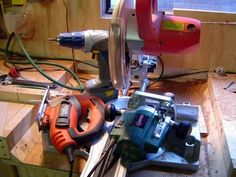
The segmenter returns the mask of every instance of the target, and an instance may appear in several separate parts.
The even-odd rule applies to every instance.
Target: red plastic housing
[[[83,95],[74,95],[79,102],[80,106],[80,111],[71,100],[70,119],[69,128],[63,127],[61,128],[56,126],[56,122],[61,108],[61,99],[55,99],[51,107],[49,104],[46,108],[42,122],[45,127],[50,127],[50,134],[51,142],[58,151],[63,153],[67,146],[72,146],[77,147],[79,144],[72,138],[68,129],[73,129],[78,137],[80,138],[92,140],[95,134],[100,130],[103,125],[104,121],[102,111],[104,108],[104,104],[101,99],[95,97]],[[77,130],[78,122],[87,119],[88,113],[89,109],[89,124],[85,131],[80,132]],[[72,97],[73,95],[69,96]],[[62,99],[63,101],[63,96]],[[80,142],[83,143],[85,142]]]
[[[176,54],[189,53],[193,51],[197,48],[200,41],[200,37],[201,21],[191,18],[180,17],[178,16],[166,15],[162,12],[157,12],[157,0],[136,0],[136,11],[138,30],[139,36],[144,42],[144,47],[141,49],[144,53],[152,55],[158,55],[161,53],[172,53]]]

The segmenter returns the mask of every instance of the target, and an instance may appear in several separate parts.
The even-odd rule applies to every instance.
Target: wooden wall
[[[33,55],[45,56],[50,57],[72,57],[72,53],[71,49],[64,48],[56,46],[56,43],[48,42],[47,39],[51,37],[56,37],[60,33],[70,31],[79,31],[89,29],[108,29],[109,21],[104,19],[100,19],[100,0],[53,0],[47,3],[31,3],[21,9],[25,9],[25,12],[32,15],[33,21],[35,28],[35,34],[32,40],[24,40],[24,44],[28,50]],[[4,41],[0,41],[0,46],[4,46]],[[15,47],[15,51],[19,49]]]
[[[72,57],[72,50],[60,47],[53,43],[47,41],[47,38],[54,37],[59,33],[67,31],[67,25],[69,31],[77,31],[89,29],[108,29],[109,23],[109,19],[100,19],[100,0],[54,0],[46,4],[33,3],[29,5],[28,10],[31,9],[35,19],[36,34],[32,40],[25,40],[24,42],[28,50],[32,55],[36,55],[52,57]],[[214,12],[188,11],[179,9],[174,11],[174,14],[183,16],[192,17],[199,19],[203,22],[201,34],[201,43],[199,48],[195,53],[187,55],[162,55],[166,67],[166,71],[170,72],[174,72],[185,69],[211,69],[218,66],[222,66],[226,68],[226,70],[232,71],[236,71],[236,14],[218,13]],[[92,56],[81,52],[75,51],[76,58],[83,59],[87,59]],[[0,41],[0,46],[3,45],[3,41]],[[228,24],[224,22],[230,22]]]
[[[212,69],[218,66],[223,66],[226,70],[231,71],[236,71],[236,14],[197,11],[190,11],[178,9],[174,11],[175,16],[176,15],[195,18],[201,20],[202,24],[200,44],[199,49],[195,53],[187,55],[163,55],[164,62],[169,68],[169,70],[174,67],[174,70],[182,68],[191,69]]]

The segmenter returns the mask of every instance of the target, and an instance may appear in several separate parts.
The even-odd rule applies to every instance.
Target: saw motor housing
[[[184,54],[192,52],[199,47],[200,37],[201,21],[191,18],[181,17],[172,15],[168,15],[161,11],[158,11],[157,6],[157,0],[137,0],[135,1],[119,0],[116,3],[112,16],[109,32],[108,46],[109,56],[109,66],[112,83],[115,88],[119,90],[128,89],[130,78],[130,61],[127,60],[126,54],[127,48],[131,59],[133,54],[143,54],[157,56],[164,53],[173,54]]]

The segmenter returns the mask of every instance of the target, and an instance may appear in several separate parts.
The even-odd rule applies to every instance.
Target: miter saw
[[[157,10],[157,0],[117,0],[113,13],[109,33],[105,31],[87,31],[72,33],[64,33],[53,39],[61,45],[91,52],[98,55],[99,74],[99,78],[88,82],[86,88],[87,94],[101,97],[105,101],[110,101],[107,105],[115,105],[107,108],[105,112],[109,120],[113,120],[112,117],[116,118],[113,126],[106,126],[107,133],[102,137],[100,142],[91,147],[87,162],[81,176],[83,177],[92,176],[103,176],[107,170],[103,164],[103,171],[99,171],[101,164],[110,162],[107,153],[111,152],[114,145],[116,145],[113,155],[120,159],[122,165],[117,165],[116,173],[111,176],[119,176],[118,172],[122,168],[127,168],[131,170],[137,169],[148,164],[161,165],[182,168],[192,170],[197,170],[199,165],[200,135],[197,122],[199,109],[193,106],[179,105],[174,104],[173,99],[169,94],[166,96],[158,95],[145,92],[148,81],[146,77],[146,73],[149,69],[153,70],[157,64],[155,59],[150,56],[157,56],[163,53],[181,54],[190,52],[197,48],[200,38],[200,29],[201,25],[199,21],[194,19],[167,15]],[[139,92],[135,92],[131,98],[125,96],[130,85],[131,76],[131,62],[135,55],[139,65],[144,69],[135,68],[138,72],[132,71],[133,75],[138,75],[142,84]],[[118,98],[118,90],[120,94]]]
[[[113,106],[108,106],[107,110],[108,116],[108,120],[114,120],[114,126],[110,133],[108,140],[109,144],[107,148],[104,147],[104,151],[97,163],[87,163],[81,176],[104,176],[108,170],[108,176],[116,176],[125,175],[127,167],[129,171],[135,170],[150,164],[155,165],[166,166],[196,171],[199,166],[200,140],[200,134],[198,124],[198,117],[199,107],[188,105],[176,105],[173,101],[173,94],[159,95],[144,92],[147,82],[143,82],[145,86],[139,91],[134,93],[132,97],[121,96],[117,99],[110,102]],[[126,52],[128,47],[130,58],[134,55],[148,55],[157,56],[162,53],[181,54],[191,52],[198,47],[200,39],[200,31],[201,25],[200,21],[190,18],[179,17],[165,14],[157,10],[157,0],[140,0],[132,1],[118,0],[114,9],[109,30],[108,48],[109,54],[109,65],[112,84],[121,94],[130,86],[131,60],[127,59]],[[109,174],[109,170],[113,161],[110,158],[112,153],[115,160],[120,159],[113,173]],[[112,152],[112,146],[115,147]]]
[[[178,54],[182,54],[191,52],[198,47],[200,39],[200,31],[201,25],[200,21],[190,18],[181,17],[169,15],[166,15],[162,12],[157,10],[157,0],[138,0],[134,1],[124,0],[117,1],[113,13],[109,33],[108,48],[109,46],[109,64],[111,79],[114,87],[119,90],[127,89],[129,85],[130,75],[130,61],[125,57],[125,53],[128,47],[131,58],[133,54],[142,54],[158,56],[162,53]]]

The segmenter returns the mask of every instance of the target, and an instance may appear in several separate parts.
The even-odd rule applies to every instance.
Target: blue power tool
[[[116,159],[121,158],[121,164],[126,167],[131,171],[140,167],[152,164],[155,165],[161,165],[187,169],[194,171],[198,169],[199,164],[200,142],[200,133],[197,125],[198,113],[198,107],[182,105],[175,105],[171,97],[144,92],[136,91],[129,100],[128,104],[128,108],[121,116],[118,120],[115,119],[114,127],[110,134],[111,139],[114,139],[117,144],[113,154]],[[114,110],[110,112],[115,112],[114,106],[110,106],[108,110]],[[111,117],[110,115],[106,117]]]

